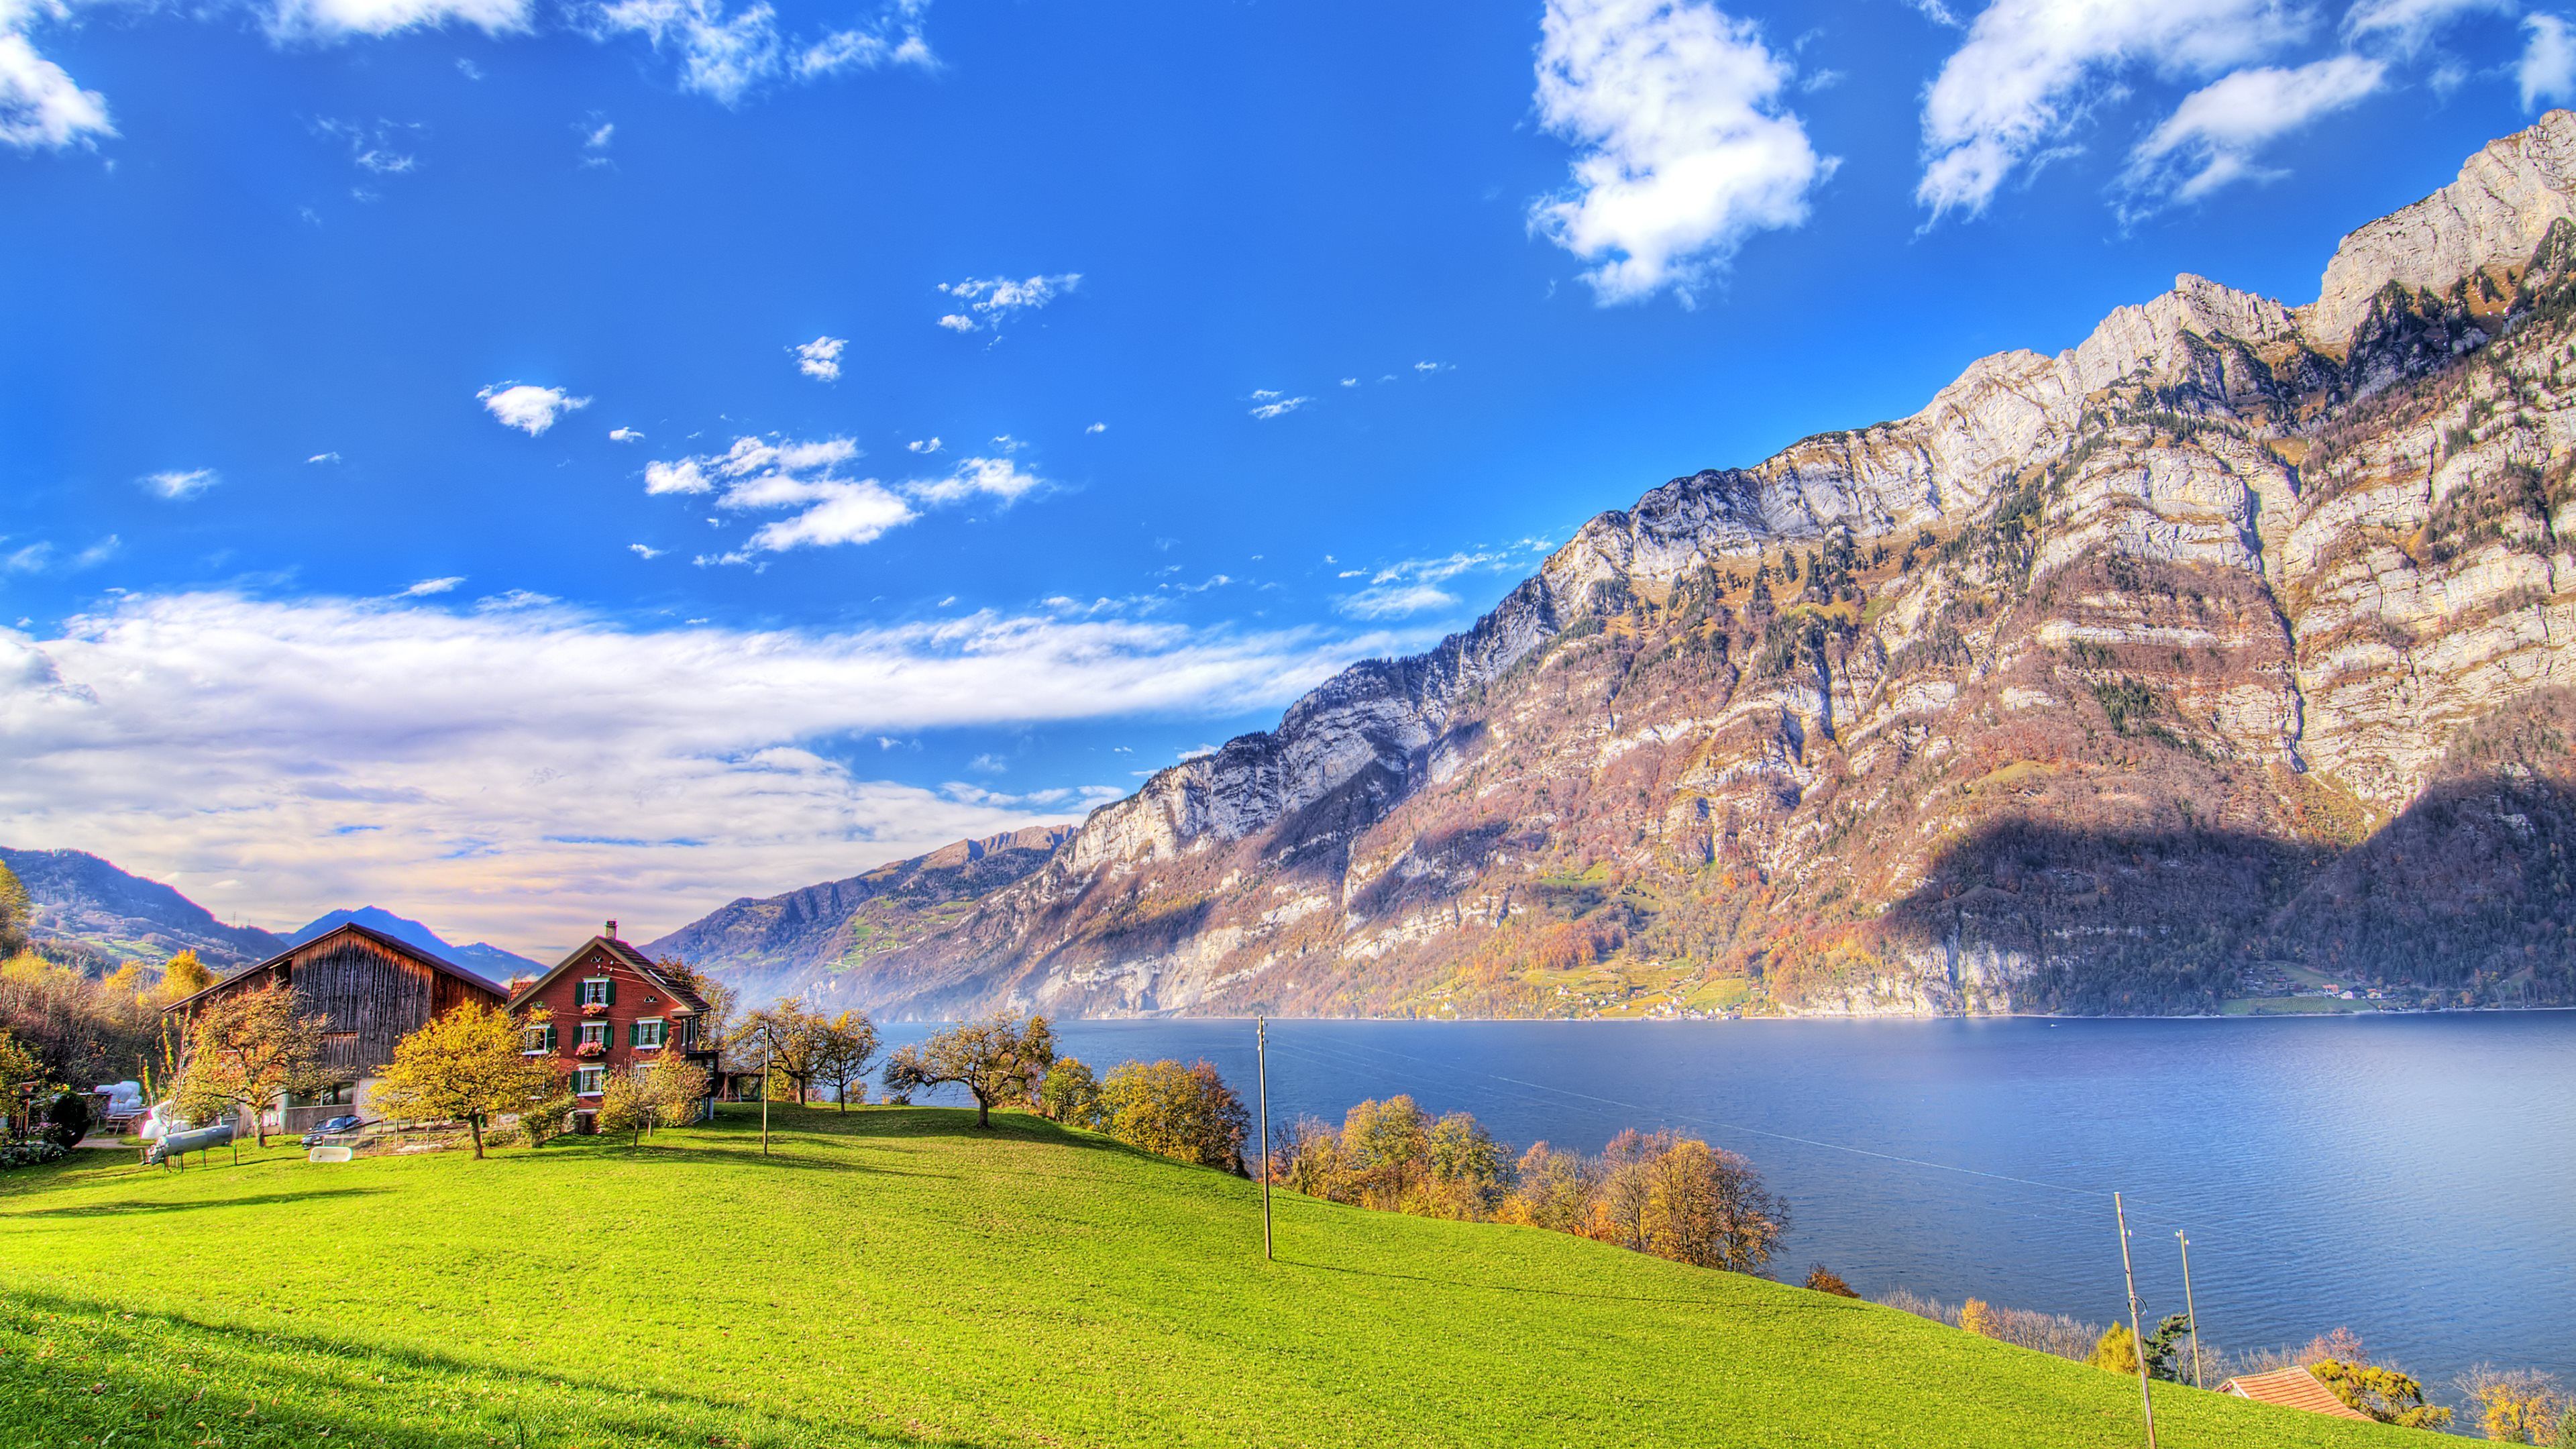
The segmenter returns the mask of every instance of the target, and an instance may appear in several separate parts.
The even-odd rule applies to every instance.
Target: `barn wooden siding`
[[[398,954],[365,937],[352,933],[327,936],[291,954],[287,964],[301,1012],[326,1015],[324,1066],[336,1078],[350,1080],[371,1076],[392,1059],[395,1043],[445,1009],[470,998],[463,984],[415,959]]]

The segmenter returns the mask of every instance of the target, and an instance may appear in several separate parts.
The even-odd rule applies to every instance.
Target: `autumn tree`
[[[1432,1124],[1426,1138],[1426,1169],[1416,1211],[1432,1216],[1479,1222],[1489,1218],[1512,1186],[1514,1165],[1505,1150],[1470,1113],[1448,1112]]]
[[[543,1025],[550,1014],[540,1008],[517,1020],[500,1008],[470,1002],[441,1015],[399,1040],[375,1094],[375,1105],[383,1114],[407,1120],[464,1121],[470,1128],[475,1159],[484,1158],[484,1127],[493,1116],[511,1112],[525,1118],[542,1102],[558,1093],[561,1075],[550,1059],[523,1055],[523,1028]],[[542,1140],[541,1132],[531,1131],[531,1143]]]
[[[0,1026],[0,1129],[14,1129],[31,1090],[44,1080],[42,1070],[34,1055],[18,1043],[7,1028]]]
[[[1251,1121],[1239,1097],[1226,1085],[1212,1064],[1203,1060],[1186,1067],[1172,1059],[1149,1063],[1128,1062],[1113,1070],[1100,1086],[1099,1106],[1110,1134],[1144,1150],[1186,1162],[1244,1173],[1243,1148]]]
[[[152,993],[161,1004],[174,1003],[194,995],[214,984],[216,976],[202,962],[192,947],[176,953],[163,965],[158,988]]]
[[[1693,1138],[1680,1138],[1650,1161],[1644,1228],[1645,1251],[1671,1260],[1742,1273],[1758,1273],[1777,1252],[1790,1224],[1787,1203],[1767,1190],[1748,1160]]]
[[[2498,1370],[2482,1363],[2454,1381],[2478,1412],[2481,1431],[2489,1441],[2529,1445],[2555,1445],[2561,1441],[2560,1427],[2576,1417],[2576,1403],[2549,1374],[2533,1369]]]
[[[1302,1195],[1332,1200],[1342,1179],[1339,1134],[1322,1120],[1309,1115],[1297,1119],[1273,1147],[1269,1168],[1270,1180]]]
[[[2453,1414],[2449,1408],[2426,1404],[2419,1381],[2392,1368],[2330,1358],[2308,1365],[2311,1372],[2345,1404],[2380,1422],[2409,1428],[2436,1429],[2447,1426]]]
[[[27,951],[0,962],[0,1021],[39,1062],[50,1080],[84,1084],[125,1078],[140,1071],[157,1026],[157,1011],[132,993]]]
[[[667,1052],[657,1057],[639,1076],[640,1093],[655,1126],[681,1127],[694,1120],[712,1085],[707,1070],[677,1054]]]
[[[2086,1361],[2090,1366],[2110,1372],[2134,1377],[2138,1372],[2137,1341],[2134,1332],[2124,1323],[2115,1321],[2098,1339]]]
[[[656,1110],[640,1079],[631,1072],[610,1073],[604,1084],[595,1122],[598,1131],[605,1133],[628,1133],[631,1138],[630,1145],[640,1145],[641,1135],[656,1125]]]
[[[708,1008],[698,1021],[698,1039],[704,1048],[718,1053],[717,1069],[721,1072],[727,1065],[724,1054],[739,1039],[740,1031],[733,1018],[740,1002],[736,989],[693,965],[684,958],[673,956],[655,962],[657,969],[699,998]]]
[[[33,902],[21,881],[5,863],[0,863],[0,959],[11,957],[27,949],[29,942],[28,928],[33,916]]]
[[[815,1081],[830,1088],[841,1110],[845,1113],[852,1084],[862,1084],[881,1047],[879,1032],[864,1013],[846,1010],[835,1017],[818,1023],[809,1061]]]
[[[1573,1234],[1584,1234],[1591,1220],[1591,1204],[1599,1184],[1594,1164],[1578,1154],[1556,1148],[1542,1139],[1523,1153],[1516,1166],[1516,1185],[1497,1207],[1496,1220]]]
[[[1055,1060],[1053,1032],[1044,1016],[1032,1016],[1023,1021],[999,1014],[984,1022],[961,1025],[894,1053],[883,1078],[889,1091],[904,1093],[945,1083],[965,1086],[977,1104],[977,1127],[989,1127],[989,1109],[995,1105],[1014,1105],[1034,1100]]]
[[[266,1109],[286,1093],[314,1091],[323,1084],[321,1036],[329,1024],[326,1016],[298,1013],[294,991],[280,982],[259,987],[230,991],[199,1007],[192,1023],[179,1093],[183,1111],[194,1121],[209,1107],[219,1112],[237,1107],[251,1115],[259,1145],[265,1148]]]
[[[748,1051],[760,1051],[769,1071],[788,1079],[801,1106],[817,1074],[818,1059],[829,1025],[820,1015],[806,1010],[799,1001],[787,999],[746,1015],[734,1039]]]
[[[1972,1296],[1966,1300],[1960,1311],[1958,1326],[1962,1330],[1985,1337],[2000,1337],[1998,1320],[1991,1306],[1983,1300]]]
[[[1098,1130],[1104,1126],[1099,1082],[1091,1068],[1077,1058],[1060,1057],[1051,1066],[1039,1090],[1038,1104],[1041,1114],[1060,1124]]]

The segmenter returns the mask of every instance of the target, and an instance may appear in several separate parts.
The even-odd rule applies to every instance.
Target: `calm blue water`
[[[2342,1324],[2448,1399],[2450,1376],[2477,1361],[2576,1371],[2576,1012],[2253,1020],[1832,1022],[1273,1022],[1270,1117],[1333,1120],[1360,1099],[1408,1091],[1429,1111],[1468,1110],[1516,1148],[1540,1138],[1592,1152],[1623,1126],[1684,1128],[1750,1157],[1795,1210],[1795,1235],[1773,1272],[1793,1278],[1821,1259],[1870,1296],[1897,1285],[1953,1302],[1970,1296],[2102,1322],[2126,1316],[2110,1190],[2125,1193],[2149,1323],[2183,1304],[2174,1230],[2190,1231],[2195,1292],[2208,1339],[2238,1349],[2297,1342]],[[1251,1104],[1255,1055],[1248,1021],[1061,1022],[1062,1048],[1103,1070],[1126,1059],[1209,1057]],[[905,1025],[887,1032],[899,1044],[932,1029]]]

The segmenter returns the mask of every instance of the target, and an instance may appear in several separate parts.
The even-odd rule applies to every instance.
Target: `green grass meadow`
[[[1969,1446],[2074,1449],[2138,1444],[2136,1382],[1953,1331],[1895,1311],[1532,1230],[1423,1220],[1278,1195],[1279,1262],[1261,1262],[1257,1186],[1012,1113],[980,1133],[962,1110],[777,1108],[774,1156],[760,1155],[754,1108],[728,1107],[720,1121],[637,1148],[595,1138],[526,1149],[312,1165],[284,1148],[169,1174],[102,1151],[0,1176],[0,1443],[20,1449],[83,1445],[683,1446],[1022,1445]],[[2158,1385],[2166,1449],[2394,1444],[2402,1433]]]

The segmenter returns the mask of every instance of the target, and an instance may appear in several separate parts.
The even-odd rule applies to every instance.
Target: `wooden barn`
[[[345,924],[284,953],[246,969],[166,1009],[184,1020],[202,1005],[225,994],[280,981],[295,990],[301,1012],[328,1017],[324,1046],[329,1085],[309,1097],[290,1097],[275,1105],[276,1131],[303,1132],[334,1116],[352,1112],[367,1116],[368,1095],[382,1066],[392,1059],[395,1042],[439,1015],[469,1001],[501,1006],[508,995],[502,987],[414,945],[356,924]]]

